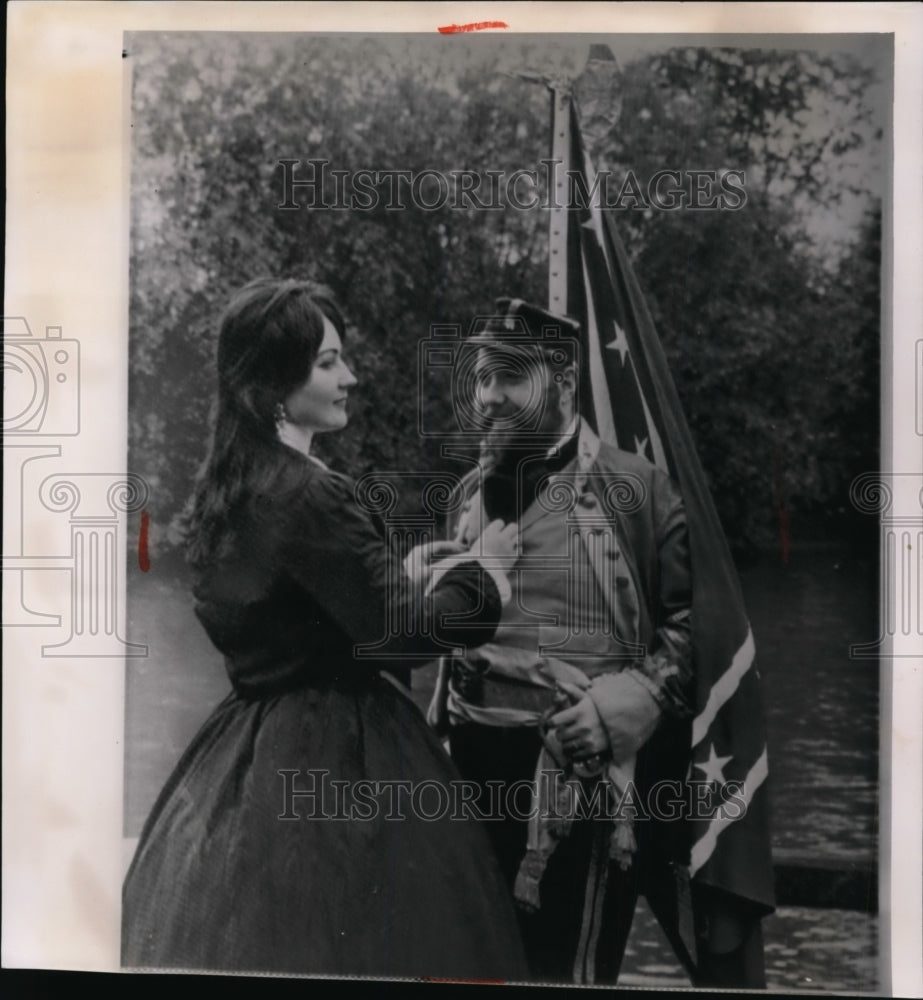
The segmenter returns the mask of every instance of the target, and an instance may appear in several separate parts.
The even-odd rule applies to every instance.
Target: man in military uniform
[[[447,732],[450,751],[463,777],[481,787],[479,806],[506,877],[522,909],[521,925],[534,976],[545,981],[615,983],[638,895],[643,892],[665,924],[676,951],[692,971],[691,916],[688,905],[688,829],[679,803],[665,801],[678,793],[688,769],[693,688],[691,641],[691,583],[685,515],[680,495],[668,476],[643,458],[603,443],[577,411],[577,324],[519,300],[500,299],[494,316],[466,342],[465,350],[477,352],[472,368],[476,403],[487,424],[479,464],[463,481],[464,499],[449,536],[468,546],[494,518],[520,524],[520,557],[511,575],[512,592],[493,642],[442,662],[429,722]],[[592,807],[581,814],[562,807],[579,784]],[[649,800],[663,806],[650,816]]]

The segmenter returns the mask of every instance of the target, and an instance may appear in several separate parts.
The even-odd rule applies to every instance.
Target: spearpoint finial
[[[590,148],[603,138],[616,126],[622,110],[621,70],[609,46],[604,44],[592,44],[589,49],[587,63],[580,77],[575,81],[574,92],[579,104],[582,130]]]
[[[526,70],[506,75],[526,81],[543,85],[566,96],[571,96],[574,82],[572,78],[563,74],[550,74],[537,71]]]

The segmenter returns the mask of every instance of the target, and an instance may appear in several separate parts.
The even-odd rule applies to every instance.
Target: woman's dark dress
[[[402,573],[391,569],[382,536],[355,502],[350,482],[292,453],[274,484],[249,502],[236,521],[227,553],[196,584],[197,614],[225,659],[234,690],[214,712],[181,758],[146,823],[124,887],[122,949],[124,966],[382,976],[523,979],[525,970],[514,912],[484,831],[476,819],[453,818],[432,787],[423,791],[421,781],[450,785],[459,776],[415,705],[378,671],[390,661],[355,659],[352,647],[383,638],[388,611],[417,615],[404,638],[391,639],[384,653],[439,652],[426,631],[442,612],[467,612],[466,628],[435,627],[443,641],[478,645],[491,638],[501,609],[495,585],[470,564],[451,571],[433,593],[431,613],[419,612]],[[410,795],[391,784],[374,818],[333,819],[349,812],[351,799],[336,800],[330,781],[355,781],[406,782],[418,789],[418,804],[437,819],[415,818]],[[286,795],[286,790],[306,791],[327,781],[327,798]],[[394,795],[393,817],[388,818],[388,794]]]

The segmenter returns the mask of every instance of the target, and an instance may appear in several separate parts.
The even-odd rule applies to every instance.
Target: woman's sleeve
[[[445,573],[427,595],[410,581],[396,552],[391,551],[370,517],[357,504],[350,479],[326,474],[311,475],[287,518],[287,536],[280,543],[284,570],[320,605],[357,646],[365,647],[370,658],[415,654],[438,655],[450,648],[475,647],[491,641],[501,614],[501,598],[492,576],[473,561],[461,563]]]

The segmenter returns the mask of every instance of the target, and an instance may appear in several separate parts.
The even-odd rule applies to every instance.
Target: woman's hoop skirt
[[[225,658],[235,690],[212,714],[179,762],[148,818],[124,886],[122,955],[124,966],[287,973],[505,980],[526,979],[516,917],[482,824],[466,812],[456,770],[417,708],[391,681],[353,656],[354,643],[375,640],[390,563],[373,523],[356,507],[348,482],[305,466],[284,487],[276,486],[241,520],[230,555],[196,585],[197,613]],[[465,611],[483,626],[468,633],[476,643],[491,635],[500,610],[497,590],[469,567],[450,572],[435,593],[436,610]],[[433,639],[404,637],[391,645],[418,648]]]

